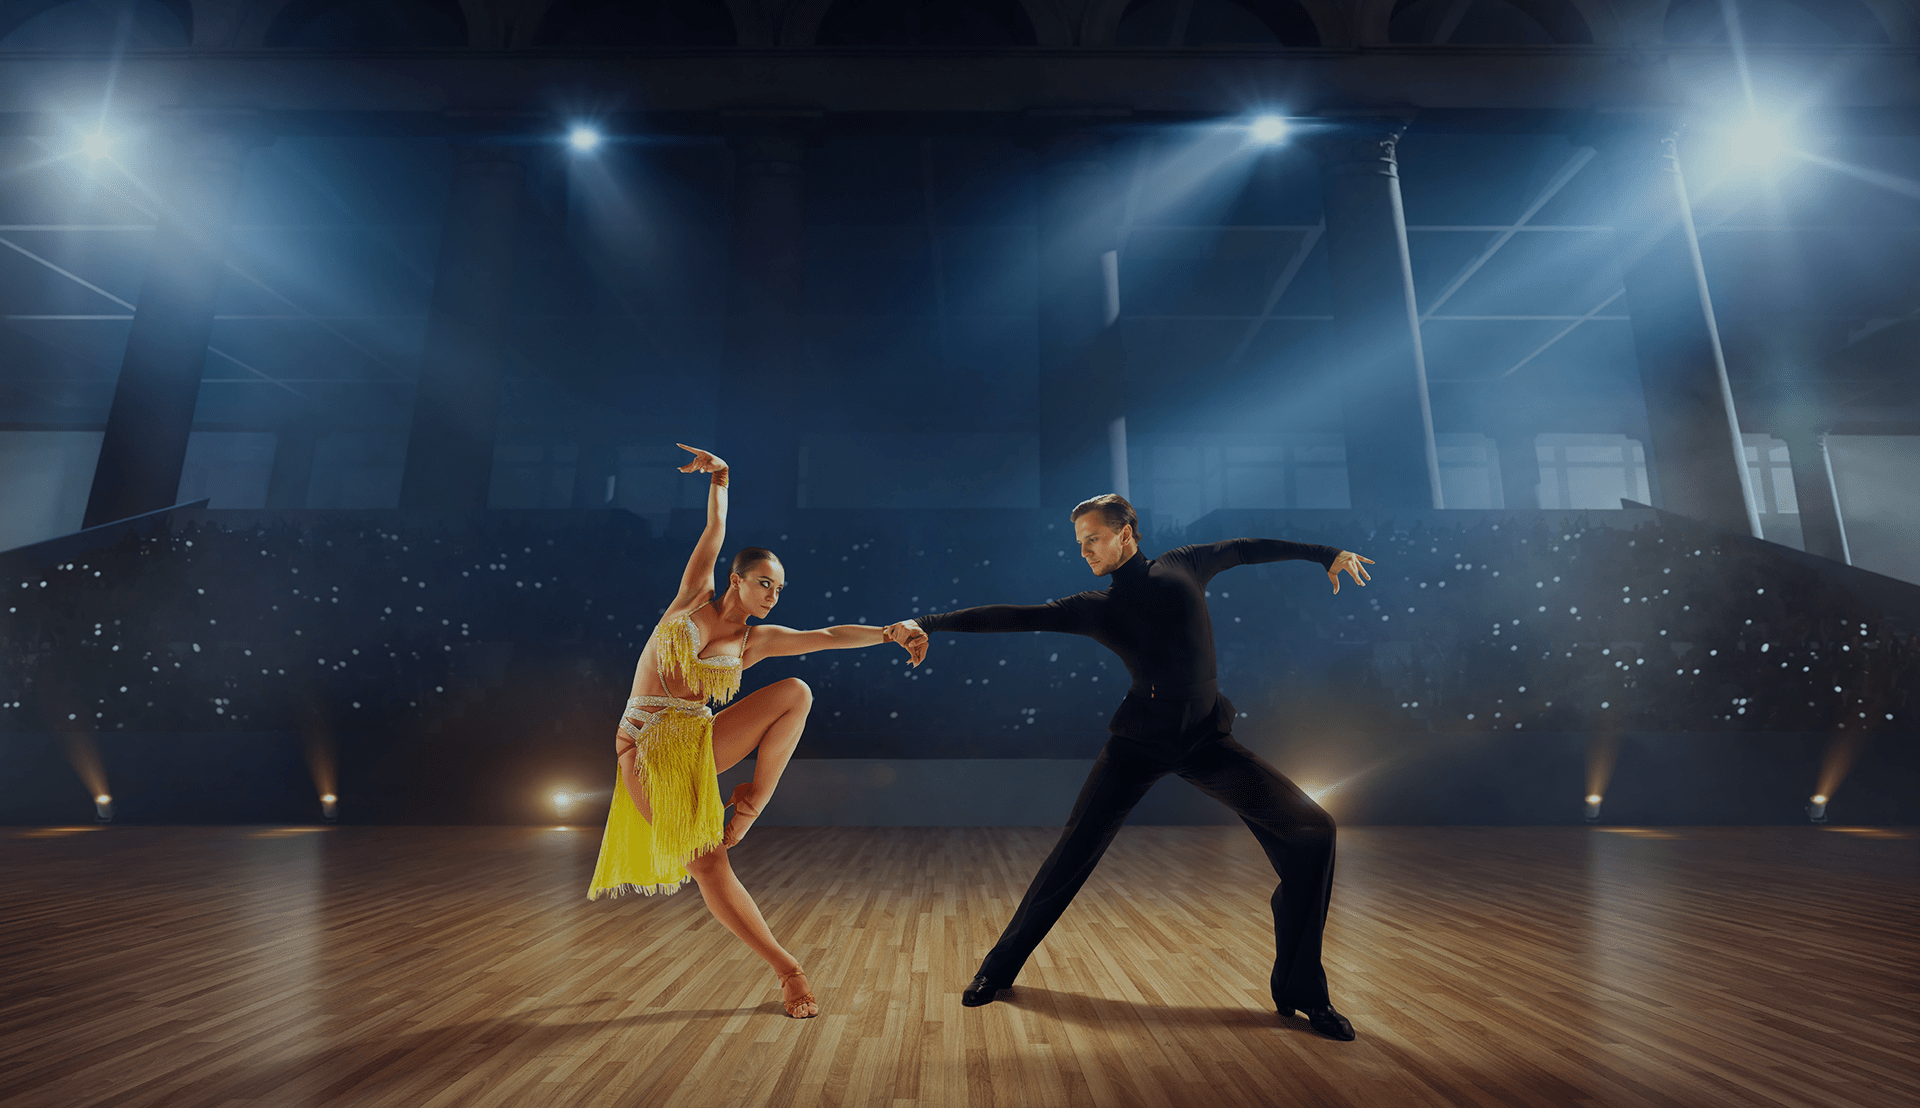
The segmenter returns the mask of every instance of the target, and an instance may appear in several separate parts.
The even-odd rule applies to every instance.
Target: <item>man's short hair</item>
[[[1109,528],[1117,532],[1124,527],[1132,527],[1136,542],[1140,537],[1137,514],[1130,502],[1117,494],[1110,493],[1100,495],[1083,501],[1072,510],[1070,519],[1077,521],[1081,516],[1094,512],[1099,512]]]

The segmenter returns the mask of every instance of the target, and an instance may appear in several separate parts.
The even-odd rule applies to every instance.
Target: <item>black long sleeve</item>
[[[1259,564],[1289,560],[1307,560],[1316,562],[1328,569],[1340,552],[1339,548],[1279,539],[1253,538],[1236,538],[1211,543],[1188,546],[1165,552],[1158,561],[1176,559],[1186,561],[1204,582],[1226,569],[1240,565]]]
[[[1232,566],[1286,560],[1311,560],[1329,568],[1340,550],[1331,547],[1272,539],[1243,538],[1177,548],[1152,561],[1138,554],[1113,572],[1108,590],[1082,593],[1040,605],[990,605],[916,617],[928,633],[1050,631],[1086,635],[1112,650],[1129,670],[1135,689],[1194,689],[1214,680],[1217,671],[1212,629],[1206,603],[1206,584],[1213,576]]]

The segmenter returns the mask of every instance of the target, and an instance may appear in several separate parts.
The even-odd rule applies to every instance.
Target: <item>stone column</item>
[[[284,428],[276,432],[276,449],[270,474],[265,506],[269,509],[304,509],[307,505],[318,434],[312,430]]]
[[[1397,172],[1396,145],[1405,123],[1390,118],[1337,121],[1309,138],[1321,165],[1334,312],[1334,332],[1348,435],[1347,466],[1352,507],[1359,510],[1398,511],[1444,507],[1403,208]]]
[[[399,507],[484,509],[488,502],[506,335],[525,172],[521,149],[509,143],[478,140],[456,142],[450,195],[440,243],[420,375],[415,396]]]
[[[803,380],[806,362],[805,271],[805,134],[785,130],[739,135],[731,139],[736,161],[733,196],[723,374],[717,385],[717,451],[734,468],[734,514],[750,520],[779,521],[797,507]]]
[[[1088,497],[1118,490],[1124,467],[1125,415],[1125,381],[1119,329],[1118,229],[1125,187],[1111,168],[1112,140],[1096,132],[1074,131],[1043,136],[1036,144],[1042,159],[1039,223],[1038,320],[1039,364],[1039,424],[1042,506],[1049,511],[1065,511]]]
[[[1538,509],[1540,505],[1538,487],[1541,478],[1536,441],[1537,431],[1531,424],[1508,423],[1497,426],[1488,434],[1495,440],[1498,455],[1503,501],[1506,509]]]
[[[618,447],[612,439],[602,434],[584,432],[576,435],[577,450],[572,502],[573,509],[603,509],[610,506],[609,481],[617,475],[618,463]]]
[[[1615,238],[1632,325],[1649,427],[1650,469],[1658,471],[1661,507],[1734,531],[1759,536],[1761,528],[1744,459],[1744,449],[1671,124],[1646,119],[1617,121],[1596,129],[1588,139],[1604,158],[1616,206]]]
[[[1851,564],[1850,554],[1837,504],[1837,498],[1824,433],[1811,425],[1797,424],[1774,432],[1787,444],[1804,550],[1810,554]]]
[[[162,207],[112,403],[82,526],[90,527],[171,506],[176,502],[223,271],[231,214],[241,186],[247,149],[259,140],[250,116],[183,117],[180,132],[168,141],[160,178]]]

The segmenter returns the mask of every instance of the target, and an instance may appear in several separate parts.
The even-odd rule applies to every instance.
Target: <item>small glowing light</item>
[[[332,794],[327,794],[320,797],[321,802],[324,804],[333,804],[337,802],[337,797]]]
[[[573,798],[568,792],[562,791],[556,791],[552,797],[552,802],[556,809],[564,812],[570,808]]]
[[[111,803],[112,799],[110,795],[106,794],[100,794],[95,797],[96,804],[104,805]]]
[[[1828,798],[1823,795],[1815,795],[1810,798],[1812,804],[1819,805],[1824,805],[1828,802]]]
[[[1586,797],[1586,803],[1590,805],[1597,805],[1602,803],[1602,797],[1598,795],[1590,795]]]
[[[103,132],[95,131],[83,136],[81,143],[81,152],[95,160],[109,156],[111,152],[111,141]]]
[[[1788,151],[1786,131],[1778,122],[1754,115],[1734,127],[1730,136],[1732,158],[1737,163],[1748,168],[1761,169],[1771,165]]]
[[[1254,141],[1264,143],[1276,143],[1282,141],[1287,135],[1290,129],[1288,122],[1282,117],[1275,115],[1263,115],[1256,118],[1250,126],[1250,136]]]
[[[584,126],[577,126],[570,131],[568,137],[569,144],[575,151],[586,152],[594,150],[602,142],[602,136],[596,129]]]

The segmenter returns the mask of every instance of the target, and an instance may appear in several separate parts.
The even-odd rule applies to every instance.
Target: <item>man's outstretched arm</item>
[[[1290,560],[1307,560],[1317,562],[1326,570],[1337,595],[1340,585],[1339,572],[1348,572],[1357,584],[1365,585],[1370,578],[1363,566],[1373,564],[1372,560],[1335,547],[1266,538],[1238,538],[1186,547],[1163,556],[1182,556],[1189,560],[1203,581],[1232,566]]]
[[[1085,634],[1085,614],[1075,602],[1075,597],[1039,605],[987,605],[922,616],[896,624],[906,643],[932,632],[1001,633],[1028,631],[1048,631]]]

